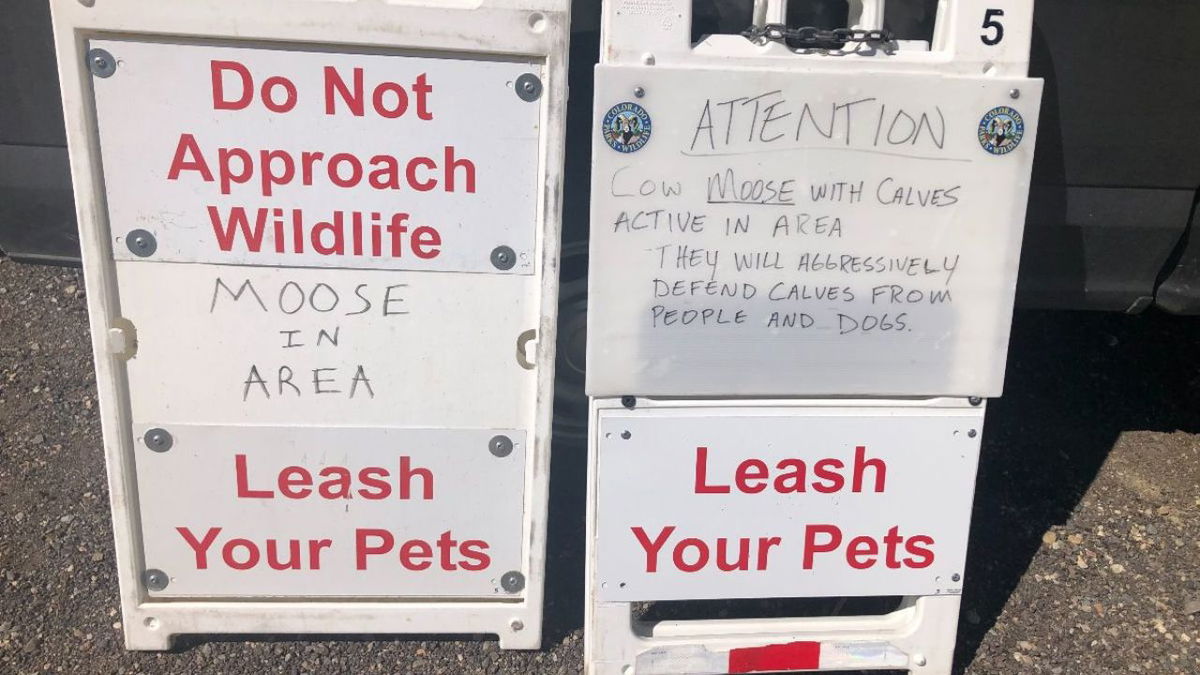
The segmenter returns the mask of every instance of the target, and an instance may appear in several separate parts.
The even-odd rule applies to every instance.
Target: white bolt
[[[925,666],[927,663],[926,657],[922,654],[917,654],[913,656],[912,662],[917,666]]]

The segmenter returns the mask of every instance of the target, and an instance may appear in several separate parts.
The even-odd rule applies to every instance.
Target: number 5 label
[[[1004,11],[1000,9],[988,9],[985,14],[982,27],[985,31],[981,36],[981,40],[985,45],[994,46],[998,44],[1003,40],[1004,34],[1004,27],[997,19],[1004,16]],[[995,32],[991,34],[987,33],[990,30]]]

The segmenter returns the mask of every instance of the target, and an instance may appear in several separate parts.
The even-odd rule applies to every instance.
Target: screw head
[[[968,437],[971,438],[975,438],[978,434],[977,430],[973,429],[970,429],[967,433]]]
[[[513,632],[518,632],[524,629],[524,624],[522,620],[518,619],[513,619],[510,623],[510,627]]]
[[[169,584],[169,576],[164,572],[157,569],[147,569],[143,574],[143,582],[147,589],[154,592],[165,590]]]
[[[136,229],[131,231],[126,235],[125,240],[126,245],[130,252],[139,257],[151,257],[156,251],[157,247],[157,243],[153,234],[143,229]]]
[[[532,73],[526,73],[519,76],[514,83],[514,88],[518,97],[527,102],[535,101],[541,97],[543,87],[540,79]]]
[[[973,396],[968,398],[968,401],[971,406],[979,406],[982,402],[982,397]]]
[[[500,270],[505,271],[512,269],[515,265],[516,259],[516,255],[512,248],[502,245],[497,247],[491,252],[490,259],[494,267]]]
[[[1015,100],[1020,98],[1021,93],[1019,89],[1014,88],[1009,91],[1009,97]]]
[[[623,431],[622,431],[620,435],[622,439],[627,440],[631,439],[631,432],[627,430]]]
[[[116,59],[106,50],[97,48],[89,50],[87,54],[87,61],[90,72],[97,77],[104,78],[112,76],[115,72],[117,65]]]
[[[636,407],[637,401],[636,397],[627,395],[621,397],[621,402],[622,406],[628,409],[633,409]]]
[[[495,457],[506,457],[512,453],[514,447],[511,439],[503,435],[496,435],[489,442],[489,450]]]
[[[154,428],[147,431],[144,435],[143,439],[147,447],[154,452],[162,453],[170,450],[173,445],[173,438],[170,433],[163,429],[159,428]]]
[[[502,575],[500,582],[501,588],[508,593],[517,593],[524,589],[525,585],[525,579],[522,573],[518,571],[510,571]]]
[[[640,86],[634,87],[634,93],[635,97],[639,98],[643,98],[646,92],[644,88]]]
[[[962,578],[960,574],[956,573],[955,573],[951,576],[951,580],[954,582],[959,582]]]

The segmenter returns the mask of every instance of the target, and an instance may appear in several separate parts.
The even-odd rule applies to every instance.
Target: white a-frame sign
[[[182,633],[481,633],[498,635],[503,648],[535,648],[540,644],[553,366],[569,5],[566,0],[423,2],[55,0],[54,22],[94,341],[127,646],[161,650]]]
[[[588,673],[640,675],[878,669],[945,675],[950,673],[984,409],[983,399],[1001,394],[1042,83],[1027,77],[1033,2],[943,1],[931,40],[900,42],[885,32],[881,2],[851,2],[849,31],[829,33],[783,26],[786,1],[758,1],[748,35],[711,35],[691,43],[691,1],[607,1],[594,111],[587,390],[591,398],[586,651]],[[834,598],[831,609],[860,596],[905,598],[879,615],[690,620],[677,603],[711,599]]]

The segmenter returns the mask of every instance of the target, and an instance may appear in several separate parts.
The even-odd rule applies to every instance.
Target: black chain
[[[895,35],[889,30],[869,30],[842,28],[826,30],[814,27],[806,27],[790,28],[784,24],[775,23],[748,27],[741,35],[755,42],[770,41],[781,42],[793,48],[840,49],[848,43],[880,44],[893,42]]]

